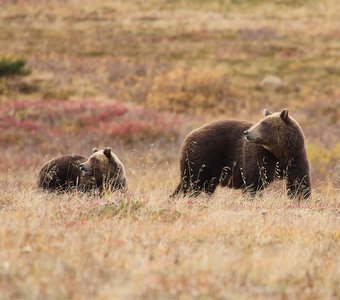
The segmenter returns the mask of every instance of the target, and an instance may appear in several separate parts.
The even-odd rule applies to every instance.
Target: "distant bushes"
[[[0,60],[0,77],[6,77],[18,75],[21,76],[29,75],[32,71],[30,69],[26,68],[26,61],[22,59],[9,59],[3,58],[1,59]]]
[[[226,75],[220,70],[208,68],[201,68],[185,69],[180,67],[176,67],[158,75],[155,79],[151,89],[146,99],[146,104],[150,107],[162,110],[167,110],[184,113],[193,113],[200,114],[208,112],[219,113],[234,109],[236,104]]]
[[[21,77],[31,74],[31,70],[26,67],[26,61],[23,59],[14,59],[0,58],[0,95],[9,95],[14,92],[17,92],[27,94],[31,93],[37,90],[36,86],[26,83]]]
[[[129,107],[120,103],[111,101],[102,101],[98,102],[93,100],[72,101],[50,100],[24,101],[14,101],[3,104],[0,110],[0,144],[15,144],[21,146],[43,146],[56,145],[59,141],[63,141],[67,135],[75,144],[86,143],[93,145],[101,145],[104,143],[112,144],[112,141],[118,141],[122,143],[127,143],[142,142],[158,140],[170,140],[177,136],[178,122],[170,117],[166,119],[159,113],[153,110],[137,107]]]

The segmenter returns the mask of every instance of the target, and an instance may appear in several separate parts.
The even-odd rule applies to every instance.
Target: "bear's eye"
[[[269,124],[266,122],[262,122],[261,125],[265,128],[269,127]]]

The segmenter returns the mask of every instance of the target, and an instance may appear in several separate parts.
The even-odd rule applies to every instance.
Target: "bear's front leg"
[[[254,160],[246,160],[243,165],[243,170],[242,168],[241,173],[243,184],[242,188],[244,192],[249,193],[253,198],[257,192],[263,190],[269,183],[273,181],[274,175],[273,165],[272,163],[268,165],[267,160],[263,158],[259,160],[252,159]]]
[[[303,167],[299,167],[295,165],[296,166],[293,166],[289,167],[287,177],[287,194],[290,198],[305,199],[309,198],[311,195],[311,185],[309,173],[309,167],[307,166]]]

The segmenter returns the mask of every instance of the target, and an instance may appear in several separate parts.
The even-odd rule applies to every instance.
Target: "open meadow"
[[[0,299],[324,299],[340,299],[340,2],[336,0],[277,0],[273,1],[255,0],[144,0],[115,1],[39,0],[0,0]],[[291,200],[286,195],[284,182],[277,182],[251,200],[237,190],[219,188],[213,197],[169,199],[179,180],[178,152],[185,136],[195,128],[216,119],[234,118],[256,122],[261,119],[264,107],[276,112],[286,107],[303,128],[311,169],[313,189],[311,198],[303,201]],[[92,148],[110,146],[126,166],[128,193],[107,193],[102,197],[80,193],[54,194],[40,191],[37,187],[37,176],[41,165],[55,156],[74,153],[89,156]],[[10,74],[4,65],[19,59],[24,63],[19,74]]]

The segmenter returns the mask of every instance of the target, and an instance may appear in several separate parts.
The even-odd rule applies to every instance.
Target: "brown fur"
[[[38,187],[48,190],[53,191],[59,191],[59,192],[72,190],[75,188],[82,190],[88,189],[91,184],[91,179],[83,176],[80,170],[79,165],[86,160],[86,157],[80,155],[76,155],[65,155],[51,160],[44,164],[39,173],[38,180]]]
[[[93,153],[87,160],[80,165],[80,169],[88,176],[94,177],[97,187],[101,192],[105,191],[126,190],[127,185],[124,166],[110,148],[107,147],[101,150],[94,148]]]
[[[195,130],[187,136],[181,148],[180,161],[181,181],[172,196],[182,193],[192,195],[196,195],[203,191],[211,195],[218,185],[241,189],[253,195],[264,188],[275,179],[286,179],[288,196],[293,197],[309,197],[311,193],[309,165],[305,149],[303,132],[297,122],[289,116],[288,110],[272,114],[265,110],[265,118],[256,124],[241,121],[231,120],[213,122]]]

